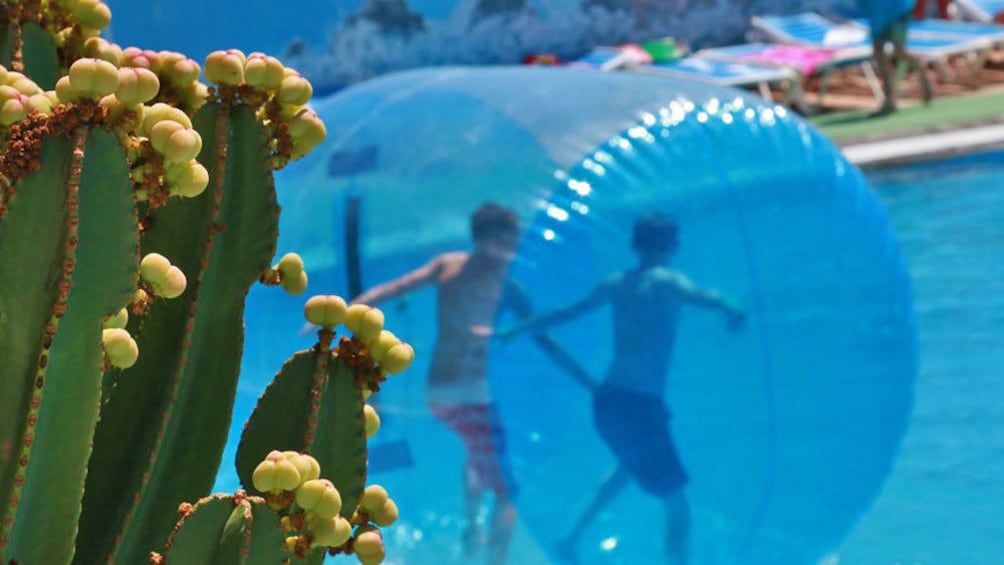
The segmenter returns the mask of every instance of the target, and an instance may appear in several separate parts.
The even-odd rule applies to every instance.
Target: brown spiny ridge
[[[331,329],[323,328],[318,332],[319,342],[314,346],[315,362],[313,378],[310,392],[311,404],[304,437],[304,453],[310,453],[312,445],[316,437],[316,432],[319,420],[321,392],[327,380],[327,371],[328,363],[331,357],[331,345],[335,334]]]
[[[8,212],[9,203],[16,192],[18,180],[41,168],[40,156],[43,142],[50,137],[77,130],[84,123],[103,123],[108,113],[91,101],[84,100],[73,104],[56,106],[50,116],[37,113],[32,113],[22,121],[14,124],[9,129],[5,149],[0,155],[0,175],[4,180],[4,196],[0,201],[0,219]]]
[[[379,392],[381,384],[387,379],[369,355],[364,343],[357,335],[352,338],[342,337],[335,351],[335,355],[344,362],[354,375],[356,387],[360,389],[367,388],[374,393]]]
[[[247,526],[242,533],[243,541],[240,551],[240,563],[244,563],[250,558],[250,549],[252,541],[253,525],[253,514],[251,505],[246,499],[242,498],[238,501],[244,512],[244,518]]]
[[[58,286],[59,290],[47,328],[47,334],[42,340],[44,344],[52,345],[49,336],[58,329],[59,320],[66,311],[69,293],[72,288],[72,280],[74,261],[78,240],[77,236],[80,178],[84,153],[84,144],[89,130],[85,127],[79,127],[72,132],[72,155],[67,190],[65,255],[66,259]],[[38,415],[44,390],[44,379],[50,348],[44,346],[39,358],[36,376],[36,386],[33,390],[18,460],[19,467],[16,471],[9,506],[11,510],[16,509],[20,499],[20,494],[31,452]],[[13,520],[3,526],[0,536],[5,540],[9,537],[13,524]],[[0,550],[5,546],[5,542],[0,544]]]
[[[168,390],[168,402],[161,420],[160,428],[138,489],[133,496],[137,503],[132,505],[123,520],[119,532],[124,532],[127,526],[131,523],[134,513],[150,482],[150,473],[158,461],[160,448],[163,444],[164,431],[171,419],[191,345],[192,332],[189,326],[196,314],[199,290],[202,278],[207,266],[207,261],[213,246],[214,234],[210,232],[206,236],[200,262],[200,271],[189,281],[189,289],[186,293],[190,301],[186,316],[186,330],[182,340],[178,366]],[[216,120],[216,138],[214,142],[218,148],[215,171],[216,175],[215,182],[211,187],[213,202],[210,223],[215,223],[220,213],[225,183],[225,169],[227,153],[228,119],[231,103],[223,99]],[[116,562],[121,544],[117,540],[109,558],[110,562]]]

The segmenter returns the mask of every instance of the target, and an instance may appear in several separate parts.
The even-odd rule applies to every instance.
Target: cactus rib
[[[73,277],[66,313],[53,340],[34,442],[21,495],[22,503],[16,513],[7,557],[19,559],[22,563],[68,563],[72,556],[92,435],[98,418],[102,373],[101,327],[103,319],[128,301],[136,282],[138,237],[133,197],[124,152],[115,136],[98,128],[90,128],[84,149],[83,168],[79,178],[79,229]]]
[[[0,369],[0,494],[0,548],[6,547],[26,467],[48,360],[48,350],[63,310],[72,269],[76,227],[76,181],[68,178],[70,174],[71,147],[78,148],[66,136],[60,135],[44,142],[41,154],[47,165],[20,180],[22,190],[10,203],[10,209],[0,222],[0,356],[4,361]],[[79,160],[74,163],[79,171]]]
[[[215,495],[202,499],[193,507],[186,506],[182,517],[174,527],[165,547],[164,560],[171,563],[204,563],[218,565],[245,564],[254,565],[273,565],[285,561],[282,531],[278,518],[259,497],[246,497],[241,491],[234,495]]]
[[[133,467],[126,472],[125,485],[105,479],[88,480],[86,499],[99,500],[106,512],[84,513],[83,528],[94,535],[121,528],[118,542],[106,534],[100,541],[81,535],[88,558],[80,561],[103,560],[110,550],[120,560],[131,562],[164,541],[172,523],[158,509],[200,496],[211,487],[225,442],[235,395],[243,341],[242,320],[246,293],[272,259],[277,235],[278,211],[268,158],[265,135],[251,108],[240,104],[231,109],[215,102],[202,107],[194,122],[207,141],[200,156],[222,201],[217,214],[213,214],[212,194],[158,208],[153,228],[144,233],[144,253],[154,251],[171,258],[195,282],[175,303],[153,304],[138,340],[143,354],[135,366],[114,376],[99,425],[92,465],[104,468],[118,461]],[[157,414],[151,430],[135,430],[124,442],[121,428],[145,412]],[[193,230],[205,244],[202,253],[192,253]],[[189,425],[201,430],[197,437],[188,433]],[[180,347],[175,339],[184,335]]]

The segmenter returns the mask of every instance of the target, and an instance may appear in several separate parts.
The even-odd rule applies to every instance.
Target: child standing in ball
[[[514,488],[505,450],[503,429],[490,395],[486,377],[489,345],[496,316],[508,309],[523,318],[530,313],[526,295],[506,276],[519,240],[518,218],[512,210],[490,203],[482,206],[472,214],[470,226],[474,248],[472,252],[462,251],[449,252],[436,256],[423,266],[361,294],[353,302],[372,305],[429,284],[437,286],[437,337],[428,377],[427,402],[432,412],[464,440],[467,454],[463,480],[468,527],[464,535],[465,550],[470,554],[478,543],[477,516],[484,493],[494,491],[495,499],[488,539],[490,564],[504,563],[516,515],[513,503]]]
[[[558,547],[566,559],[574,561],[578,538],[589,523],[633,479],[647,492],[663,501],[666,514],[665,544],[670,563],[686,563],[690,518],[689,504],[683,491],[688,477],[672,440],[668,426],[670,412],[663,398],[681,309],[686,303],[719,310],[725,314],[729,328],[739,328],[744,320],[744,312],[712,290],[699,288],[684,274],[669,268],[668,263],[678,245],[678,228],[675,222],[660,212],[641,216],[634,225],[633,248],[638,258],[637,267],[610,276],[580,301],[527,320],[499,334],[506,338],[525,332],[536,333],[555,325],[567,322],[603,305],[612,306],[614,328],[613,359],[602,384],[593,391],[594,422],[599,434],[618,459],[618,467],[599,489],[584,513]]]

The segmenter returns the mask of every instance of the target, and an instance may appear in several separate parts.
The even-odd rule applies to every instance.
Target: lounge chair
[[[867,23],[859,20],[837,23],[814,13],[804,13],[788,16],[773,16],[753,17],[752,22],[753,26],[773,40],[778,42],[818,47],[842,48],[852,50],[871,49],[871,39]],[[993,42],[993,38],[984,34],[938,33],[923,30],[920,26],[911,26],[905,47],[909,54],[923,61],[936,61],[950,56],[976,52],[987,49]]]
[[[605,71],[617,70],[634,65],[651,62],[651,57],[639,48],[629,46],[604,46],[595,48],[584,56],[570,63],[570,66],[589,68]]]
[[[1004,12],[1004,0],[955,0],[955,3],[959,9],[960,13],[967,19],[987,23],[992,22],[996,14]]]
[[[822,106],[830,76],[836,70],[853,67],[859,67],[864,75],[876,99],[882,100],[881,86],[871,66],[871,50],[822,48],[794,45],[783,45],[764,43],[746,43],[730,46],[705,49],[696,53],[697,56],[730,62],[765,64],[788,68],[796,72],[803,83],[816,77],[821,81],[817,106]]]
[[[773,16],[753,17],[753,27],[775,41],[794,44],[821,47],[838,47],[846,49],[871,49],[871,38],[866,22],[852,20],[847,22],[837,23],[814,13],[804,13],[788,16]],[[942,79],[950,74],[948,58],[960,55],[974,57],[987,52],[992,48],[993,42],[989,37],[940,34],[921,31],[911,28],[905,45],[907,53],[916,58],[923,64],[934,66]]]
[[[688,56],[673,62],[634,65],[626,68],[628,71],[658,76],[682,77],[724,86],[745,87],[756,87],[764,98],[772,99],[770,84],[775,83],[780,84],[788,94],[798,97],[799,92],[797,88],[799,76],[793,69],[772,65],[731,62],[696,56]],[[796,102],[801,103],[799,98]]]

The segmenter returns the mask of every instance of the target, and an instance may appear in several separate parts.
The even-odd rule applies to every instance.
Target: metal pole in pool
[[[328,175],[332,178],[348,178],[350,183],[345,199],[344,218],[344,238],[348,299],[353,300],[363,292],[360,245],[361,233],[360,222],[362,198],[351,182],[355,176],[372,170],[376,167],[379,153],[377,146],[370,146],[334,152],[329,159]],[[369,448],[369,467],[371,472],[381,472],[411,467],[414,463],[409,444],[404,438],[371,444]],[[370,401],[376,408],[376,396]]]

